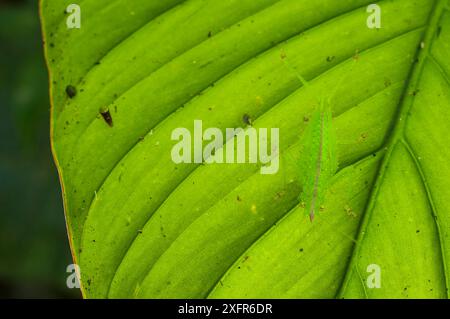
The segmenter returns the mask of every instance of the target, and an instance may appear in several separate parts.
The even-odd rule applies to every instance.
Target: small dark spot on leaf
[[[144,232],[142,230],[138,230],[138,234],[142,234]]]
[[[326,62],[332,62],[335,58],[335,56],[328,56],[326,60],[328,61]]]
[[[110,112],[108,108],[105,108],[100,110],[100,113],[107,124],[111,127],[113,127],[113,120],[111,116]]]
[[[77,92],[76,88],[74,86],[70,85],[69,84],[66,88],[66,94],[67,94],[69,98],[74,98],[76,96]]]
[[[300,247],[299,252],[303,252],[304,250],[305,249],[301,248]]]
[[[212,31],[209,31],[208,34],[208,38],[211,38],[212,36]]]
[[[392,85],[391,81],[389,80],[391,79],[385,78],[384,85],[386,88]]]
[[[237,201],[241,202],[242,200],[239,195],[238,197],[237,195]]]
[[[276,193],[275,199],[279,199],[283,197],[285,193],[284,191],[280,191]]]
[[[252,121],[251,117],[247,114],[244,114],[243,118],[243,122],[248,125],[252,125]]]

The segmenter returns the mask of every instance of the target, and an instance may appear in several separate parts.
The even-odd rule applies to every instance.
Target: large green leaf
[[[67,222],[74,258],[81,268],[83,294],[87,297],[198,298],[271,297],[308,298],[448,297],[450,249],[450,152],[448,134],[450,126],[450,16],[448,0],[386,0],[377,2],[381,9],[381,29],[367,28],[369,0],[162,0],[95,0],[80,0],[82,28],[67,29],[65,9],[72,0],[42,0],[41,12],[52,97],[52,143],[63,187]],[[192,129],[196,119],[203,120],[203,127],[244,127],[250,118],[255,128],[280,128],[281,167],[277,175],[260,175],[260,164],[176,164],[171,160],[172,130],[182,127]],[[327,192],[323,210],[312,223],[298,199],[301,190],[298,163],[302,155],[301,136],[320,100],[334,92],[332,104],[340,168]],[[369,289],[366,284],[368,266],[375,264],[381,268],[381,288]],[[311,85],[303,86],[297,74],[303,75]]]

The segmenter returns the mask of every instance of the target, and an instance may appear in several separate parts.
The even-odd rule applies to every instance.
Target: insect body
[[[103,118],[107,124],[111,127],[113,127],[113,122],[111,114],[108,108],[106,107],[100,109],[100,113]]]
[[[299,163],[300,181],[302,188],[302,192],[299,197],[299,201],[304,204],[312,222],[315,215],[323,203],[326,191],[330,183],[338,168],[338,163],[336,153],[336,141],[332,124],[332,114],[330,104],[331,100],[344,80],[343,76],[327,99],[322,98],[319,107],[308,120],[308,124],[301,140],[301,151]],[[285,53],[282,51],[281,58],[285,65],[291,72],[295,73],[297,77],[305,87],[309,87],[309,83],[290,64]],[[356,60],[351,63],[355,64]]]
[[[330,107],[323,102],[321,102],[320,108],[314,112],[302,137],[301,146],[301,154],[299,164],[300,176],[300,180],[303,190],[299,197],[299,201],[305,204],[306,210],[310,216],[310,220],[313,221],[315,214],[320,208],[323,203],[325,194],[331,179],[335,174],[338,166],[335,148],[336,148],[335,138],[332,125],[332,116]]]

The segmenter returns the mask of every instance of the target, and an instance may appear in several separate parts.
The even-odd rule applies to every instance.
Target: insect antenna
[[[282,51],[281,58],[284,64],[292,73],[296,75],[296,76],[305,87],[309,87],[310,86],[307,80],[291,65],[287,59],[287,57],[285,53],[283,52]]]

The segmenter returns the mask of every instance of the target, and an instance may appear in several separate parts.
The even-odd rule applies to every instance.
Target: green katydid
[[[299,162],[300,180],[302,187],[302,192],[299,196],[299,201],[304,205],[312,223],[314,219],[315,215],[320,208],[324,201],[325,194],[330,183],[338,168],[338,162],[336,154],[336,141],[334,131],[332,124],[332,115],[330,102],[335,93],[342,82],[342,77],[340,82],[336,85],[334,92],[330,95],[328,99],[321,99],[319,107],[312,115],[308,124],[302,136],[301,142],[302,156]],[[295,73],[304,86],[309,87],[308,83],[288,62],[285,53],[282,53],[281,57],[285,64],[291,71]]]
[[[301,175],[300,180],[303,190],[298,199],[306,205],[306,210],[309,214],[311,222],[313,221],[315,214],[323,203],[326,191],[332,178],[337,171],[338,165],[336,154],[336,144],[333,132],[331,111],[329,105],[322,100],[319,109],[314,112],[306,129],[302,137],[302,156],[299,162]]]

